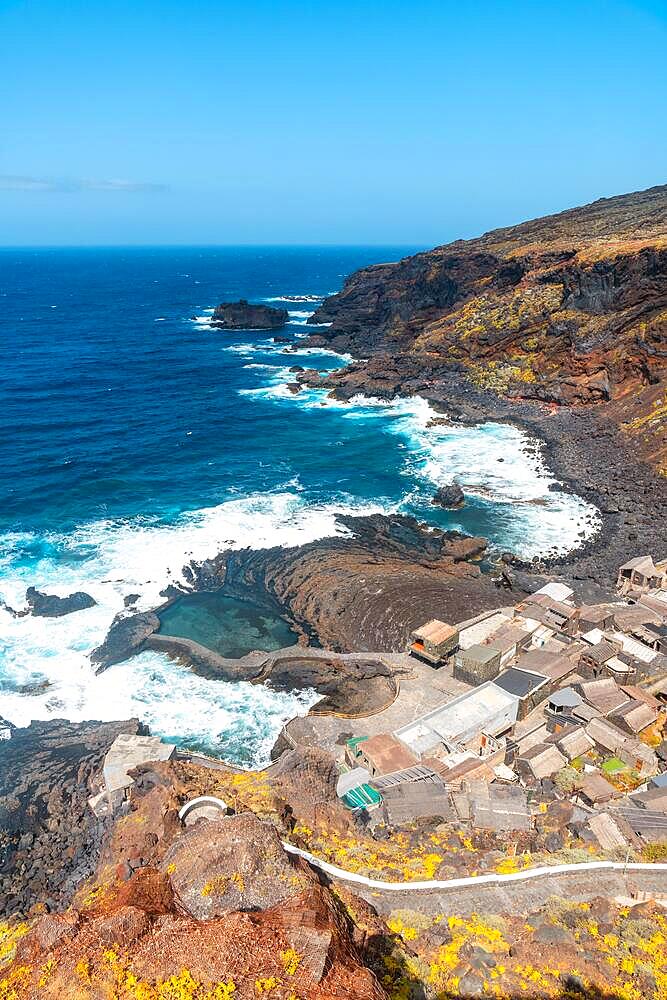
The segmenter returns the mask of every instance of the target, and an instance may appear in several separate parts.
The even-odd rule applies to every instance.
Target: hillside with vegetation
[[[392,377],[393,392],[404,390],[420,371],[435,385],[445,372],[459,371],[470,385],[506,398],[559,407],[602,406],[611,423],[620,426],[644,459],[664,473],[667,469],[667,186],[600,200],[589,205],[495,231],[471,240],[460,240],[396,262],[366,267],[349,277],[340,293],[326,300],[313,319],[325,325],[314,340],[371,360],[369,372],[376,376],[384,364]]]

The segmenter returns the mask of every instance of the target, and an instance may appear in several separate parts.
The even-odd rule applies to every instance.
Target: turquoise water
[[[201,644],[225,657],[238,658],[256,650],[272,651],[294,644],[298,637],[280,617],[253,603],[239,600],[216,593],[197,593],[178,599],[160,614],[160,634],[188,638]]]
[[[263,759],[284,719],[312,704],[313,693],[289,695],[262,688],[205,681],[157,653],[146,653],[95,678],[88,658],[131,593],[139,595],[138,608],[158,606],[164,586],[179,582],[186,561],[208,558],[224,547],[294,545],[339,532],[337,512],[402,511],[444,526],[488,536],[493,546],[531,553],[572,544],[592,513],[576,499],[550,489],[550,476],[524,450],[525,441],[518,430],[493,424],[478,428],[430,427],[431,410],[422,400],[331,402],[315,391],[293,396],[284,389],[293,363],[329,370],[347,362],[336,354],[302,349],[310,315],[322,297],[340,287],[346,274],[363,264],[401,257],[408,248],[367,248],[175,248],[0,251],[0,449],[0,598],[16,609],[23,607],[26,587],[32,584],[51,593],[85,590],[99,603],[93,608],[59,619],[13,618],[0,608],[0,714],[23,726],[35,717],[124,718],[137,714],[156,731],[245,761]],[[262,331],[226,333],[208,325],[217,302],[241,297],[283,305],[291,311],[286,334],[298,351],[289,354]],[[457,478],[468,499],[463,509],[448,513],[430,505],[435,486]]]

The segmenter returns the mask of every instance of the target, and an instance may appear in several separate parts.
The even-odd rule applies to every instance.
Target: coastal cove
[[[564,554],[600,529],[596,508],[553,481],[538,448],[520,428],[507,423],[443,424],[433,406],[422,397],[386,400],[356,395],[349,404],[331,399],[320,389],[290,390],[294,366],[334,373],[352,360],[333,351],[303,345],[312,311],[359,265],[404,256],[408,248],[2,251],[3,344],[14,348],[2,374],[7,426],[0,521],[0,600],[22,610],[28,586],[59,595],[85,590],[97,603],[63,618],[16,617],[0,609],[0,714],[20,726],[35,718],[105,719],[139,717],[155,733],[245,764],[264,762],[284,720],[307,711],[317,698],[312,689],[295,692],[197,676],[161,652],[150,650],[95,677],[88,657],[119,612],[148,610],[161,605],[164,588],[182,582],[183,567],[227,549],[290,547],[349,534],[337,515],[402,514],[444,529],[488,537],[492,554],[510,550],[522,556]],[[209,320],[216,302],[241,297],[288,309],[289,322],[276,342],[270,332],[212,330]],[[467,499],[462,509],[444,510],[431,504],[437,487],[456,480]]]

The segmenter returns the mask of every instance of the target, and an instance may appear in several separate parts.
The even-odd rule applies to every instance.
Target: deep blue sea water
[[[0,249],[0,599],[21,608],[28,584],[57,594],[83,588],[99,601],[96,607],[58,620],[14,618],[0,609],[0,714],[23,726],[35,717],[119,718],[138,713],[157,732],[248,762],[264,757],[283,719],[308,707],[313,697],[206,681],[157,654],[147,653],[94,679],[87,657],[130,592],[140,594],[139,607],[153,607],[164,584],[177,579],[186,560],[207,557],[226,545],[294,544],[336,532],[336,511],[400,510],[445,526],[487,535],[494,545],[529,553],[572,544],[594,514],[577,499],[549,489],[550,475],[524,451],[525,441],[517,429],[496,425],[473,428],[428,428],[431,413],[425,401],[332,403],[315,391],[293,396],[284,389],[292,363],[331,370],[347,360],[326,352],[287,354],[267,333],[213,331],[207,322],[214,304],[229,299],[267,300],[290,308],[288,335],[301,340],[317,298],[339,289],[346,275],[367,263],[397,259],[414,248],[240,248]],[[436,485],[457,478],[468,498],[462,511],[442,512],[429,503]],[[304,301],[281,303],[284,295],[304,297]]]

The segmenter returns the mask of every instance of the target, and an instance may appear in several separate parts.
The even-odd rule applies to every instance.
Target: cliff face
[[[314,317],[316,323],[330,323],[316,338],[364,357],[380,353],[432,371],[440,366],[456,367],[476,386],[512,398],[561,405],[609,403],[609,417],[635,438],[643,455],[663,470],[667,466],[665,374],[667,367],[667,185],[617,197],[437,248],[394,263],[372,266],[351,275],[340,293],[325,301]]]

